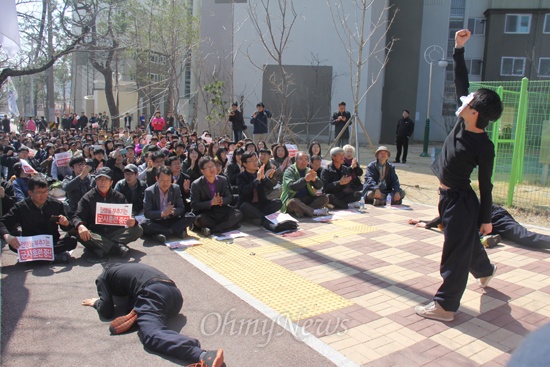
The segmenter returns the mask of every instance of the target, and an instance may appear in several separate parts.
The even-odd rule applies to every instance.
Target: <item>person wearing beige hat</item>
[[[371,203],[376,206],[381,206],[385,205],[387,195],[390,194],[392,199],[391,201],[392,205],[400,205],[406,193],[401,189],[398,177],[395,171],[395,167],[388,161],[391,154],[387,147],[381,145],[375,152],[376,160],[368,164],[365,179],[363,193],[366,194],[365,199],[365,203]]]

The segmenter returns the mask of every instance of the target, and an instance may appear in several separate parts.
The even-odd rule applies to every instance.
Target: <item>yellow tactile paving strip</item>
[[[261,256],[261,254],[274,253],[277,246],[281,252],[293,249],[293,245],[272,245],[246,249],[234,243],[229,243],[201,238],[202,245],[190,248],[186,252],[193,256],[236,285],[254,297],[279,313],[288,317],[293,321],[296,321],[351,306],[352,302]]]

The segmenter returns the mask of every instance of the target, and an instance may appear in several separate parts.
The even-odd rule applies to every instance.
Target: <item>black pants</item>
[[[512,241],[520,245],[533,248],[546,249],[550,248],[550,236],[536,233],[528,230],[516,221],[514,219],[504,208],[493,209],[492,218],[493,229],[492,234],[500,234],[503,239]]]
[[[403,152],[402,163],[406,163],[408,152],[408,148],[409,140],[406,136],[404,137],[396,137],[396,145],[397,151],[395,161],[399,163],[401,155]]]
[[[256,225],[261,225],[262,221],[266,215],[272,214],[279,210],[282,206],[282,202],[277,199],[265,202],[259,203],[247,203],[249,202],[242,203],[239,209],[243,214],[243,219],[251,222]]]
[[[243,216],[239,210],[229,206],[214,206],[209,210],[201,213],[196,216],[195,225],[201,228],[204,227],[210,228],[212,233],[220,233],[233,228],[236,227],[241,220]]]
[[[329,203],[333,205],[337,209],[348,209],[348,204],[350,203],[359,201],[361,198],[361,192],[359,191],[349,193],[342,193],[337,196],[334,194],[327,194],[329,199]]]
[[[238,141],[243,140],[243,131],[241,130],[233,130],[234,134],[234,142],[237,143]]]
[[[149,235],[162,234],[166,236],[177,235],[181,233],[194,222],[195,218],[194,214],[190,213],[185,213],[185,215],[181,217],[177,218],[171,218],[153,221],[146,219],[141,224],[144,234]]]
[[[443,283],[438,290],[434,298],[445,310],[454,312],[458,310],[461,298],[466,288],[469,271],[476,278],[491,276],[493,268],[483,246],[479,240],[477,225],[479,202],[474,191],[470,188],[466,190],[446,190],[440,189],[439,212],[444,228],[444,241],[440,269],[440,273],[443,279]]]
[[[168,318],[176,316],[179,312],[183,304],[183,298],[180,291],[175,285],[162,282],[158,282],[145,286],[136,299],[134,309],[137,314],[137,323],[139,327],[139,337],[145,347],[157,352],[193,362],[200,362],[200,356],[204,351],[200,346],[200,342],[196,339],[185,336],[167,328],[166,323]]]

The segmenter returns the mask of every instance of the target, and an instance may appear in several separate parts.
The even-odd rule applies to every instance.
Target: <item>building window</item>
[[[482,60],[480,59],[469,59],[471,60],[466,60],[466,64],[469,71],[469,75],[474,76],[481,76]]]
[[[501,76],[523,76],[525,67],[525,58],[507,57],[502,57],[501,66]]]
[[[160,56],[160,64],[165,65],[166,61],[166,57],[164,56]]]
[[[507,14],[505,22],[505,33],[512,33],[527,34],[530,32],[531,14]]]
[[[484,35],[485,31],[485,19],[483,18],[471,18],[469,19],[468,20],[468,28],[474,36],[475,35]]]
[[[160,82],[161,80],[161,76],[159,74],[151,73],[149,75],[151,81],[156,82]]]
[[[550,78],[550,58],[540,58],[539,61],[538,72],[538,76],[541,77]]]
[[[545,17],[543,32],[544,33],[550,33],[550,14],[546,14]]]

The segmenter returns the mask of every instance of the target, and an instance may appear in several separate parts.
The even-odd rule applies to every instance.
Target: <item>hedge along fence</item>
[[[550,181],[549,176],[550,154],[550,81],[532,81],[524,78],[520,81],[483,82],[471,83],[470,90],[474,91],[482,87],[494,90],[500,95],[504,105],[504,109],[501,119],[489,125],[487,132],[495,145],[495,161],[493,175],[493,199],[495,203],[524,208],[529,210],[550,211]],[[477,186],[477,171],[471,181]]]

